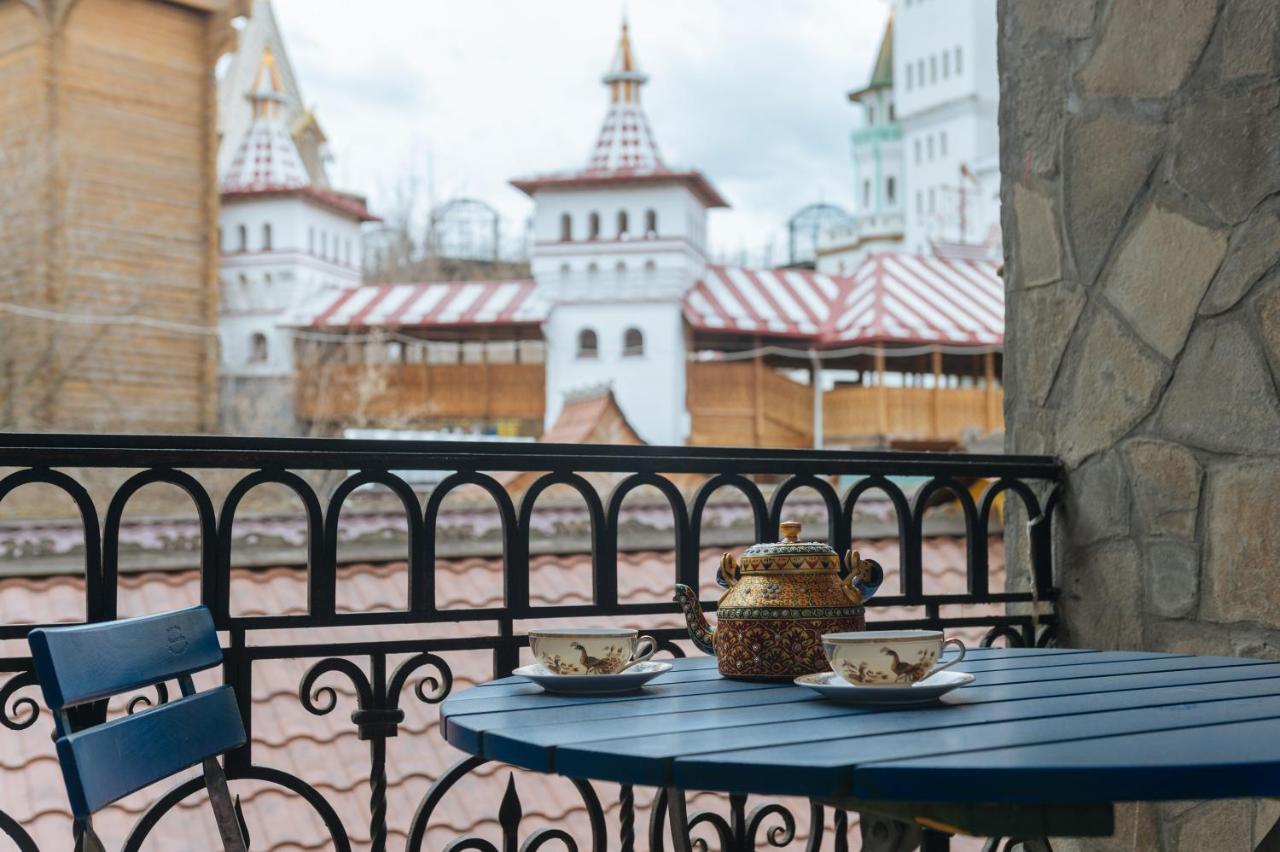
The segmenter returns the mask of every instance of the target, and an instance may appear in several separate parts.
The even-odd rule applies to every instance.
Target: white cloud
[[[621,4],[596,0],[326,0],[275,0],[276,11],[303,91],[327,131],[337,160],[336,183],[369,194],[374,205],[389,203],[393,185],[410,169],[430,178],[433,197],[476,196],[498,207],[509,223],[521,222],[529,214],[529,201],[506,182],[517,175],[576,167],[584,163],[607,104],[599,79],[613,56]],[[711,238],[718,249],[759,251],[771,239],[780,252],[783,220],[806,203],[822,200],[847,206],[851,199],[847,136],[857,117],[843,93],[866,81],[889,7],[881,0],[636,0],[628,9],[637,57],[651,78],[643,97],[658,142],[668,162],[702,169],[734,207],[712,215]]]

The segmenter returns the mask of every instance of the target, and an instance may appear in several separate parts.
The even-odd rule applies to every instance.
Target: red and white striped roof
[[[481,281],[410,284],[368,285],[328,293],[302,308],[294,317],[291,325],[321,329],[354,328],[358,327],[409,328],[463,326],[471,325],[540,323],[546,317],[546,305],[538,296],[534,281],[527,279],[501,281]]]
[[[797,338],[820,346],[837,347],[872,342],[969,346],[1000,346],[1003,342],[1004,287],[994,262],[949,259],[897,253],[871,254],[851,278],[790,269],[759,270],[711,265],[684,297],[683,314],[693,329],[699,332]],[[421,328],[542,323],[549,309],[532,279],[497,281],[372,285],[327,292],[295,315],[291,325],[320,329],[361,328]]]
[[[911,254],[883,252],[870,255],[858,269],[838,302],[834,306],[824,340],[829,343],[883,342],[936,343],[955,345],[1002,345],[1004,333],[1004,286],[993,261],[950,259]]]
[[[685,296],[684,314],[694,329],[714,332],[726,332],[805,337],[819,337],[827,324],[831,309],[841,291],[840,279],[811,271],[786,269],[758,270],[735,267],[709,266],[705,274]]]

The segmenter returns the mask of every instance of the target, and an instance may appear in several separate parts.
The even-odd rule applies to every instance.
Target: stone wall
[[[1280,143],[1280,3],[1262,0],[1000,0],[1001,156],[1008,318],[1005,370],[1007,450],[1058,455],[1069,469],[1056,552],[1065,643],[1080,646],[1280,657]],[[1275,820],[1275,805],[1230,802],[1123,808],[1116,838],[1086,845],[1094,849],[1251,849]]]

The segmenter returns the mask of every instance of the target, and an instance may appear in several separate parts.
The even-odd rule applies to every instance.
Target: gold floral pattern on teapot
[[[738,561],[726,552],[719,565],[719,580],[728,588],[717,606],[718,624],[714,629],[707,622],[695,592],[685,585],[676,586],[676,599],[683,609],[693,641],[702,651],[717,655],[719,671],[726,676],[747,679],[784,679],[824,670],[827,666],[821,643],[822,633],[861,630],[865,627],[863,603],[875,593],[883,579],[883,571],[875,561],[861,559],[857,553],[846,553],[847,574],[841,578],[839,556],[824,542],[800,541],[801,524],[785,520],[780,526],[782,541],[751,546]]]

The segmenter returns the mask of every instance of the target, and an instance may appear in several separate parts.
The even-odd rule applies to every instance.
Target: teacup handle
[[[657,642],[651,636],[643,635],[637,639],[636,646],[636,651],[632,659],[622,667],[622,672],[638,664],[649,660],[658,649]]]
[[[966,651],[966,647],[960,639],[952,637],[945,640],[942,646],[944,649],[949,645],[953,645],[959,649],[959,654],[957,658],[940,666],[934,668],[928,675],[931,676],[947,669],[959,663],[964,659]]]

